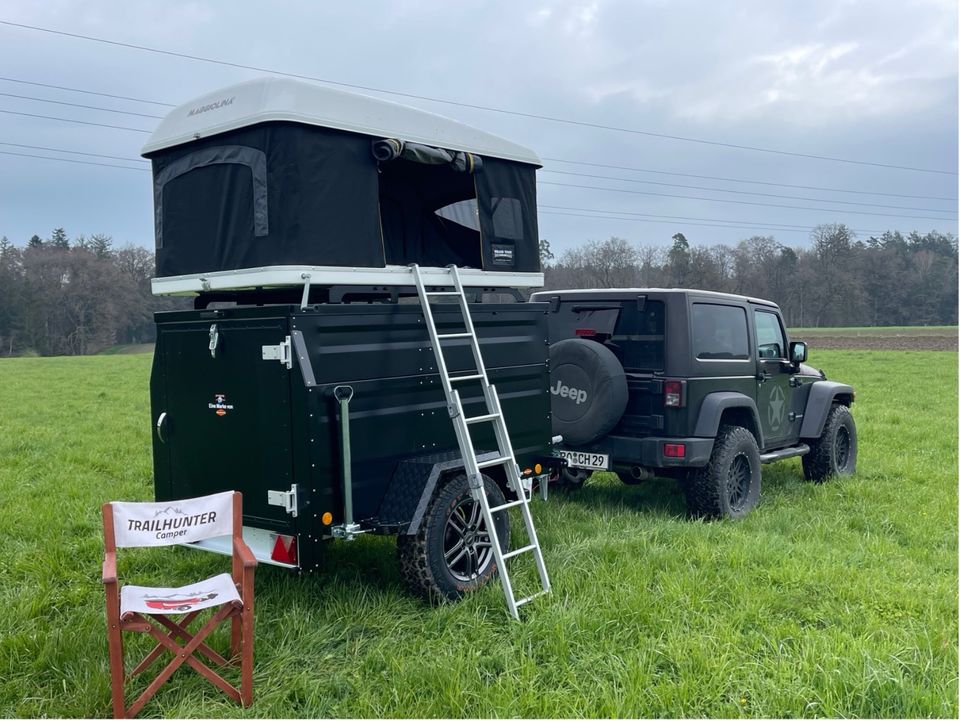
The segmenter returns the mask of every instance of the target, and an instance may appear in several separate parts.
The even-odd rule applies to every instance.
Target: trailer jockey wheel
[[[412,535],[402,534],[398,536],[398,553],[402,574],[413,592],[431,599],[456,600],[486,584],[496,571],[491,539],[482,515],[481,508],[471,495],[466,475],[459,474],[437,489],[432,498],[417,533]],[[507,511],[502,511],[493,516],[502,550],[506,551],[509,538],[509,517]],[[491,507],[506,502],[503,493],[491,478],[484,476],[484,485]]]

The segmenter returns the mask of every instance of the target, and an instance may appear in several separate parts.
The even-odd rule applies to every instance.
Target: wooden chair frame
[[[111,502],[102,505],[105,546],[102,579],[105,588],[113,710],[115,718],[134,718],[177,669],[185,663],[245,708],[253,702],[253,678],[254,572],[257,562],[242,536],[242,494],[234,491],[232,502],[232,578],[241,599],[214,608],[212,615],[198,631],[192,633],[188,627],[201,614],[199,610],[185,614],[179,623],[163,613],[120,612],[120,586],[118,582],[113,508]],[[124,672],[123,631],[147,633],[157,641],[157,645],[128,675]],[[128,680],[146,670],[165,652],[171,652],[173,658],[138,697],[127,707],[125,699],[125,685]],[[231,619],[231,659],[226,659],[208,646],[204,640],[226,619]],[[241,681],[239,690],[194,655],[201,654],[218,666],[239,665]]]

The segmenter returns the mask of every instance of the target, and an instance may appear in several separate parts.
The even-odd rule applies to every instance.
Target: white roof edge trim
[[[204,94],[175,108],[164,117],[141,150],[144,155],[229,131],[269,121],[284,121],[330,128],[381,138],[391,138],[541,166],[541,159],[528,148],[452,119],[403,104],[287,78],[266,77],[243,82]]]
[[[415,285],[413,273],[408,266],[388,266],[381,268],[328,266],[269,266],[156,278],[151,279],[152,295],[194,295],[201,292],[228,290],[247,290],[259,287],[303,287],[307,274],[311,285]],[[543,273],[504,271],[489,271],[467,268],[459,268],[462,284],[467,287],[538,288],[544,285]],[[420,272],[425,284],[433,286],[452,286],[449,268],[421,267]]]

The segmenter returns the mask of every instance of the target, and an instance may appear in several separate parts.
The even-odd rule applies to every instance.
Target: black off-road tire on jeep
[[[820,438],[810,443],[810,452],[802,457],[802,462],[805,479],[817,483],[822,483],[835,476],[851,475],[855,472],[858,449],[856,425],[848,406],[834,403],[826,419]]]
[[[479,505],[472,499],[466,475],[459,473],[435,491],[416,534],[399,534],[397,544],[401,574],[413,593],[434,601],[455,601],[486,584],[496,572],[496,564]],[[509,517],[507,511],[501,511],[494,516],[498,538],[504,551],[509,540]],[[491,478],[484,476],[484,484],[490,506],[501,505],[506,501],[500,488]],[[483,547],[485,538],[488,545]],[[467,555],[459,555],[462,550]]]
[[[740,426],[722,426],[718,432],[709,462],[705,467],[691,470],[685,484],[688,511],[693,517],[738,519],[746,515],[758,502],[761,488],[761,467],[759,451],[756,440],[749,430]]]

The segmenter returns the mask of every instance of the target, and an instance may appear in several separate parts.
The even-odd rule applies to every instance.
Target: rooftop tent
[[[424,266],[457,265],[491,271],[540,273],[535,204],[535,171],[540,161],[531,151],[460,123],[394,103],[290,80],[269,78],[242,83],[208,95],[176,108],[164,119],[142,152],[153,164],[158,277],[187,276],[275,266],[318,266],[380,268],[418,263]]]

